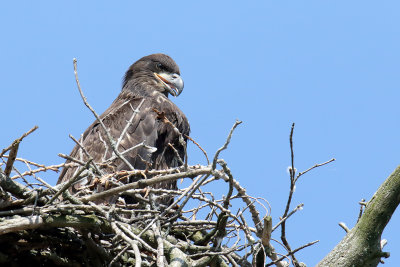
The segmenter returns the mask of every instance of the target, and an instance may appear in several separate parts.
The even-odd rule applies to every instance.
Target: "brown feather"
[[[147,168],[154,169],[165,169],[181,165],[176,154],[170,146],[169,143],[178,151],[180,158],[184,159],[185,148],[179,141],[179,134],[173,128],[177,128],[186,141],[185,135],[189,135],[190,127],[187,118],[179,108],[169,99],[153,76],[154,64],[160,62],[167,64],[172,72],[179,73],[179,69],[174,61],[166,55],[156,54],[141,59],[131,66],[125,77],[123,90],[110,106],[100,117],[116,143],[131,117],[135,109],[141,104],[139,111],[134,117],[120,143],[118,152],[122,152],[142,142],[151,147],[157,148],[156,150],[143,147],[128,152],[124,156],[135,169],[143,170]],[[96,121],[82,134],[81,143],[96,163],[103,163],[113,155],[109,141],[100,123]],[[128,166],[120,159],[114,159],[107,167],[101,169],[106,173],[112,173],[116,171],[129,170]],[[62,183],[72,178],[77,168],[64,168],[57,183]],[[76,145],[69,156],[85,161],[88,159],[77,145]],[[75,184],[70,192],[74,193],[84,186],[94,184],[94,179],[87,179]],[[176,182],[168,182],[154,186],[158,188],[176,189]],[[169,123],[162,119],[155,110],[162,112]],[[168,205],[172,198],[168,197],[163,202]],[[112,201],[108,199],[102,202]]]

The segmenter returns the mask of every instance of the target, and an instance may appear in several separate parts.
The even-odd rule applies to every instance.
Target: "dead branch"
[[[113,151],[118,158],[120,158],[131,170],[135,169],[133,167],[125,157],[118,151],[115,140],[114,139],[111,135],[109,131],[104,124],[103,121],[95,111],[90,105],[85,97],[81,88],[78,76],[77,67],[77,59],[74,58],[73,61],[75,78],[78,89],[82,99],[87,108],[91,111],[96,118],[99,123],[106,134],[106,135],[109,140],[110,145]]]
[[[37,129],[38,129],[38,126],[35,126],[27,132],[25,133],[19,138],[15,140],[14,141],[10,146],[2,150],[2,152],[0,154],[0,158],[4,156],[3,155],[8,151],[11,150],[14,145],[15,147],[15,144],[19,144],[24,138],[33,132]]]

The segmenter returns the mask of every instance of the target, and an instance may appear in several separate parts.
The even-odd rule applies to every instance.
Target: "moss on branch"
[[[400,202],[400,165],[386,180],[380,187],[368,203],[363,214],[358,222],[353,229],[351,229],[338,245],[317,265],[320,266],[357,266],[374,267],[378,265],[382,257],[388,257],[387,253],[382,252],[381,245],[381,235],[383,231]]]

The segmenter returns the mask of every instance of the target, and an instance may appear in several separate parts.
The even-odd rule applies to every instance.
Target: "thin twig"
[[[363,213],[363,211],[366,205],[365,203],[365,199],[361,199],[360,203],[359,201],[360,207],[360,209],[357,221],[357,224],[359,220],[360,220]]]
[[[82,166],[85,166],[86,163],[78,159],[72,157],[68,155],[61,153],[59,153],[58,156],[71,161],[77,163]]]
[[[88,159],[92,161],[92,165],[96,171],[97,174],[102,175],[102,173],[94,161],[93,157],[91,156],[83,145],[71,135],[68,136],[80,147],[80,148],[84,153]]]
[[[301,250],[305,248],[315,244],[319,242],[319,240],[315,240],[317,241],[313,241],[306,244],[288,253],[277,260],[273,262],[269,263],[264,266],[267,266],[265,267],[270,266],[277,263],[278,262],[283,260],[289,256],[291,256]]]
[[[120,154],[116,146],[116,143],[109,131],[104,124],[103,121],[87,101],[86,97],[85,97],[81,88],[78,76],[77,69],[77,61],[74,57],[73,61],[75,78],[79,92],[84,103],[86,105],[96,118],[99,123],[106,134],[114,153],[132,170],[135,168],[131,165],[131,164],[124,156]]]
[[[220,153],[227,148],[229,144],[233,133],[236,127],[242,123],[242,121],[239,121],[237,120],[231,129],[227,138],[224,145],[220,148],[217,151],[214,156],[212,166],[213,171],[216,167],[217,161]]]
[[[124,128],[120,135],[119,139],[117,141],[116,145],[116,149],[118,149],[120,144],[122,140],[125,136],[126,133],[128,129],[131,125],[134,118],[135,118],[136,114],[140,112],[140,109],[142,105],[143,104],[145,99],[143,98],[136,109],[133,109],[132,105],[131,108],[133,111],[133,113],[131,117]]]
[[[38,126],[35,126],[32,128],[21,136],[21,137],[15,140],[14,141],[10,146],[2,150],[2,152],[0,154],[0,158],[8,151],[12,148],[15,143],[19,143],[27,136],[33,132],[37,129],[38,129]]]
[[[300,210],[301,210],[304,205],[302,202],[301,204],[300,204],[294,209],[289,213],[288,212],[287,216],[283,218],[272,228],[272,232],[278,227],[292,215],[296,212]]]
[[[205,156],[207,161],[207,165],[209,165],[210,164],[209,159],[207,153],[194,139],[187,135],[184,136],[191,141],[202,151]]]
[[[290,178],[290,188],[289,195],[284,213],[282,217],[283,218],[287,217],[295,187],[295,174],[296,170],[294,166],[294,155],[293,136],[295,123],[293,123],[291,129],[290,135],[289,138],[291,157],[291,166],[289,170]],[[286,238],[286,220],[284,220],[281,224],[281,239],[286,249],[290,252],[292,251],[290,246]],[[296,267],[299,265],[297,260],[294,254],[291,254],[292,259],[293,263]]]
[[[53,172],[58,172],[60,168],[67,167],[75,167],[78,165],[74,163],[60,163],[62,164],[46,166],[36,169],[31,170],[24,172],[19,175],[16,175],[10,178],[13,179],[19,178],[22,176],[31,176],[36,174],[37,173],[41,172],[45,172],[48,170],[55,171]],[[46,182],[40,181],[44,183]],[[37,176],[36,178],[38,178]]]
[[[297,182],[297,181],[301,176],[314,169],[325,165],[330,163],[336,160],[334,159],[336,158],[333,158],[325,162],[320,164],[316,164],[308,169],[302,172],[298,173],[297,177],[295,178],[295,182]]]
[[[72,184],[76,181],[84,170],[88,168],[92,161],[90,159],[83,168],[82,166],[81,168],[68,182],[64,184],[60,190],[49,200],[47,204],[50,204],[56,199],[64,192],[68,189],[69,189]]]

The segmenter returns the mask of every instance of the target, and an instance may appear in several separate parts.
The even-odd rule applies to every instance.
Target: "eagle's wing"
[[[155,150],[153,147],[157,138],[157,125],[156,114],[151,109],[150,99],[138,97],[128,94],[120,94],[119,96],[105,112],[100,117],[103,123],[116,143],[120,140],[118,150],[121,154],[126,150],[144,141],[150,146],[146,147],[142,147],[131,150],[124,155],[131,165],[138,169],[143,169],[146,165],[146,161],[150,161],[151,155]],[[80,141],[87,152],[93,159],[97,163],[103,163],[109,168],[104,168],[105,172],[110,172],[123,169],[128,170],[129,168],[123,164],[121,160],[115,158],[108,138],[100,123],[96,120],[83,134]],[[66,167],[62,172],[57,183],[62,183],[72,178],[79,168],[74,167]],[[89,159],[77,144],[72,151],[70,156],[84,162]],[[83,181],[73,186],[77,189],[89,181]],[[129,122],[129,125],[126,132],[122,138],[121,135]],[[71,162],[68,159],[67,163]]]
[[[165,98],[138,97],[131,94],[122,92],[112,104],[100,117],[105,126],[109,131],[115,142],[119,142],[118,151],[123,154],[130,164],[136,169],[165,169],[182,165],[180,160],[184,160],[186,143],[182,144],[179,140],[179,135],[182,134],[186,142],[185,135],[189,135],[189,124],[184,114],[169,99]],[[115,157],[108,138],[99,122],[95,121],[84,133],[81,139],[82,144],[95,163],[105,163],[102,170],[108,173],[121,170],[129,170],[129,167],[121,160]],[[76,168],[64,168],[59,178],[58,183],[64,182],[72,178],[78,169]],[[77,145],[75,147],[69,156],[85,162],[89,159]],[[91,181],[83,180],[74,185],[74,191],[85,185],[91,184]],[[143,142],[146,145],[133,149],[131,148]],[[165,187],[174,188],[176,183]],[[163,187],[166,185],[158,185]],[[120,135],[125,132],[123,136]],[[173,146],[175,150],[171,148]]]

